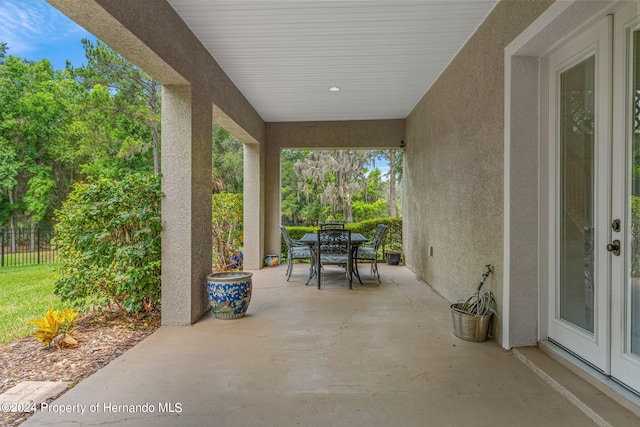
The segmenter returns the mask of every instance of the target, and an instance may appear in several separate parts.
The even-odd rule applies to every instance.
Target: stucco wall
[[[508,0],[500,2],[406,119],[405,194],[403,212],[411,214],[405,215],[404,245],[407,266],[451,302],[469,297],[475,289],[487,264],[494,265],[494,273],[485,286],[494,292],[499,306],[494,325],[496,337],[500,337],[501,320],[503,235],[504,71],[504,48],[554,1],[549,0],[533,1]]]

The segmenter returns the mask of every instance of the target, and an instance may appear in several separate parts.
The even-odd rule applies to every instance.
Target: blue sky
[[[7,42],[9,49],[7,54],[21,57],[23,59],[38,61],[45,58],[50,60],[55,69],[60,69],[64,67],[66,60],[70,61],[74,67],[87,63],[81,41],[84,37],[95,41],[95,37],[43,0],[0,0],[0,41]]]

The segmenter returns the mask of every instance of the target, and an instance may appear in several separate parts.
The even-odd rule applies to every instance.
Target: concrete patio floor
[[[327,267],[323,289],[305,285],[306,265],[296,265],[290,283],[284,278],[285,266],[254,271],[254,293],[246,318],[220,321],[209,314],[191,327],[165,327],[51,403],[46,411],[37,412],[23,426],[121,425],[130,426],[530,426],[640,425],[640,418],[535,348],[506,352],[496,342],[472,343],[454,337],[448,303],[405,267],[380,265],[382,285],[370,278],[366,267],[362,269],[364,285],[355,284],[350,292],[338,267]],[[582,410],[522,361],[520,357],[572,383],[588,403]]]

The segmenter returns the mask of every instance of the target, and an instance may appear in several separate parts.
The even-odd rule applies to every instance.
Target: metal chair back
[[[316,270],[318,282],[318,290],[321,286],[322,266],[330,264],[345,266],[346,271],[346,275],[349,282],[349,288],[352,289],[352,261],[351,238],[351,231],[342,229],[322,229],[317,231],[317,243],[316,247],[317,255],[317,265]]]
[[[283,237],[288,248],[290,248],[295,245],[299,245],[299,242],[297,243],[292,239],[285,226],[284,225],[280,225],[280,227]]]
[[[371,274],[377,277],[379,283],[380,281],[380,277],[377,265],[378,255],[378,249],[384,240],[384,236],[388,226],[384,224],[378,224],[372,238],[366,243],[358,247],[355,256],[354,272],[360,281],[360,275],[358,269],[358,261],[371,263]]]
[[[375,231],[373,236],[370,241],[371,241],[371,246],[376,250],[379,248],[383,241],[388,226],[384,224],[378,224]]]
[[[287,282],[290,278],[293,270],[293,260],[308,260],[312,261],[313,257],[311,252],[311,248],[305,244],[299,241],[293,240],[284,225],[280,225],[280,228],[287,247],[287,270],[285,274],[287,275]]]
[[[319,225],[321,230],[336,229],[343,229],[345,228],[345,224],[341,222],[327,222]]]

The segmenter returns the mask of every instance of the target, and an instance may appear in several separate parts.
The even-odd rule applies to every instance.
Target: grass
[[[72,307],[69,303],[64,303],[54,293],[54,286],[56,279],[56,264],[17,266],[0,268],[0,344],[9,342],[16,338],[28,336],[34,328],[33,324],[27,323],[27,320],[44,316],[49,308],[59,310]]]

